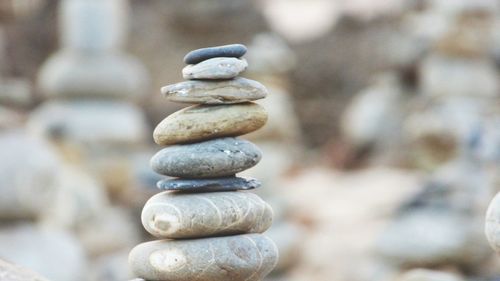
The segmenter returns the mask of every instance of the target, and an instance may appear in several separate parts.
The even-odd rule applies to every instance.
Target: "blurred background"
[[[249,68],[243,76],[262,82],[270,91],[268,98],[259,102],[269,111],[269,123],[260,131],[244,136],[260,145],[264,156],[260,164],[244,173],[262,180],[263,186],[257,192],[275,208],[274,225],[267,233],[280,248],[280,263],[266,281],[355,281],[394,280],[417,281],[500,280],[500,263],[484,236],[484,214],[500,183],[500,3],[496,0],[190,0],[0,0],[0,258],[27,268],[53,281],[120,281],[134,278],[128,271],[127,256],[131,248],[142,241],[153,240],[140,226],[140,211],[148,198],[158,192],[154,184],[161,178],[149,168],[149,158],[161,148],[152,143],[152,130],[160,120],[184,106],[168,102],[158,93],[161,86],[182,81],[183,57],[188,51],[203,47],[234,43],[247,44]]]

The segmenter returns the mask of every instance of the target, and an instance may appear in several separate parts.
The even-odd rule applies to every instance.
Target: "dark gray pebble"
[[[240,139],[228,137],[190,144],[169,146],[159,151],[151,160],[152,169],[157,173],[173,177],[190,178],[211,178],[231,176],[254,166],[259,162],[262,156],[261,151],[252,143],[248,141]]]
[[[238,58],[243,56],[247,51],[246,45],[239,44],[230,44],[232,45],[227,45],[212,47],[205,48],[194,50],[188,53],[184,58],[184,62],[187,64],[196,64],[205,60],[217,57],[233,57]]]
[[[204,192],[225,191],[248,190],[254,189],[260,187],[261,185],[260,181],[252,178],[234,177],[225,177],[221,178],[201,179],[170,179],[162,180],[157,183],[157,187],[162,190],[174,190],[190,192]]]

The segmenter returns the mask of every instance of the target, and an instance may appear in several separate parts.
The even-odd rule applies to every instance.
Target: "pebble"
[[[247,51],[247,47],[241,44],[229,44],[231,45],[226,45],[213,47],[203,48],[191,51],[184,58],[184,62],[187,64],[195,64],[203,61],[209,59],[217,57],[233,57],[238,58],[243,56]]]
[[[261,233],[267,230],[272,224],[273,214],[272,208],[256,194],[245,192],[221,192],[194,194],[174,193],[166,191],[158,194],[150,198],[144,206],[141,217],[143,226],[149,233],[158,238],[178,239],[230,235],[248,233]]]
[[[197,105],[185,108],[172,114],[159,123],[155,129],[153,135],[155,142],[160,145],[168,145],[201,141],[216,138],[230,136],[238,136],[252,132],[264,126],[267,121],[267,111],[261,106],[254,103],[245,103],[228,106],[229,105]]]
[[[200,179],[181,179],[183,178],[176,179],[162,180],[157,183],[157,187],[162,190],[171,190],[199,192],[229,191],[244,190],[249,190],[261,187],[261,182],[257,180],[252,178],[236,177],[222,177],[224,178]]]
[[[488,208],[486,215],[485,228],[485,232],[487,239],[491,247],[496,251],[494,252],[500,253],[500,193],[498,193],[491,202]]]
[[[269,238],[260,234],[243,235],[189,240],[162,240],[143,243],[135,247],[129,255],[129,264],[135,275],[141,278],[154,281],[165,280],[188,281],[196,280],[213,281],[232,281],[237,280],[258,281],[263,279],[272,269],[277,264],[278,254],[276,246]]]
[[[191,144],[170,146],[159,151],[151,160],[152,169],[157,173],[173,177],[196,178],[209,178],[230,176],[255,166],[261,159],[261,151],[255,145],[248,141],[234,138],[222,138]]]
[[[162,87],[161,92],[169,101],[185,103],[208,104],[228,104],[239,103],[261,99],[266,97],[268,93],[267,89],[260,83],[256,81],[239,77],[234,79],[219,81],[206,81],[194,80],[186,81]]]
[[[45,278],[40,276],[36,273],[30,270],[20,266],[12,264],[0,259],[0,277],[5,281],[50,281]]]
[[[246,70],[248,66],[247,62],[243,59],[218,57],[206,60],[197,64],[187,66],[182,70],[183,78],[188,79],[229,79],[233,78],[237,76],[242,72]]]

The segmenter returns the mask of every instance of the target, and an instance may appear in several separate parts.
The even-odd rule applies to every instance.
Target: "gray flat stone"
[[[162,180],[157,183],[157,187],[162,190],[173,190],[191,192],[203,192],[224,191],[247,190],[258,188],[261,186],[261,182],[257,180],[252,178],[234,177],[222,177],[224,178],[201,179],[180,179],[182,178],[174,179]]]
[[[235,281],[239,280],[260,281],[275,267],[278,259],[278,252],[274,243],[264,235],[258,234],[243,235],[187,240],[161,240],[143,243],[135,247],[129,255],[129,265],[135,275],[146,280],[158,281],[163,280],[190,281],[196,280],[211,281]]]
[[[214,81],[200,80],[190,80],[162,87],[161,92],[169,101],[186,103],[209,104],[226,104],[239,103],[261,99],[266,97],[268,93],[267,89],[260,83],[256,81],[239,77],[229,80]]]
[[[210,79],[208,80],[216,79],[230,79],[238,76],[242,72],[246,70],[248,66],[247,62],[243,59],[233,58],[214,58],[203,61],[197,64],[187,66],[182,69],[183,78],[188,79]]]
[[[232,191],[224,192],[194,193],[181,193],[165,191],[157,194],[149,199],[143,208],[141,218],[143,226],[149,233],[158,238],[178,239],[195,238],[251,233],[261,233],[265,231],[271,226],[273,218],[273,209],[257,195],[249,192],[236,192]]]
[[[247,47],[241,44],[231,44],[229,45],[224,45],[220,46],[203,48],[191,51],[184,58],[184,62],[187,64],[195,64],[211,58],[220,57],[233,57],[238,58],[243,56],[247,51]]]
[[[261,151],[255,145],[248,141],[234,138],[221,138],[202,142],[183,145],[176,145],[164,148],[152,157],[151,162],[152,169],[157,173],[173,177],[192,178],[209,178],[230,176],[255,166],[261,159]]]

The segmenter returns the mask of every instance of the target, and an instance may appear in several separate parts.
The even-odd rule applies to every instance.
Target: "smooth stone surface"
[[[149,199],[143,208],[141,217],[143,226],[149,233],[158,238],[178,239],[195,238],[251,233],[261,233],[265,231],[271,226],[273,218],[273,209],[256,194],[247,192],[221,192],[196,194],[176,193],[167,191],[158,194]]]
[[[424,269],[413,269],[406,272],[399,277],[396,281],[464,281],[460,276],[447,272],[439,271]]]
[[[238,76],[241,72],[245,71],[248,66],[247,61],[243,59],[231,58],[214,58],[203,61],[197,64],[187,66],[183,68],[182,73],[184,79],[229,79]]]
[[[261,99],[266,97],[268,93],[267,89],[260,83],[256,81],[239,77],[234,79],[221,81],[200,81],[194,80],[186,81],[162,87],[161,92],[169,101],[186,103],[209,104],[230,104],[256,100]]]
[[[187,64],[195,64],[211,58],[220,57],[233,57],[238,58],[244,55],[247,51],[247,47],[241,44],[231,44],[229,45],[224,45],[220,46],[203,48],[191,51],[184,58],[184,62]]]
[[[135,275],[144,279],[154,281],[190,281],[194,280],[213,281],[234,281],[238,280],[255,281],[260,281],[274,268],[278,259],[278,253],[275,244],[266,236],[259,234],[244,235],[188,240],[162,240],[149,242],[138,245],[131,252],[129,256],[129,264]]]
[[[160,174],[174,177],[193,178],[209,178],[231,176],[256,165],[260,160],[262,155],[258,147],[248,141],[234,138],[223,138],[191,144],[171,146],[163,149],[153,156],[151,160],[151,165],[154,171]]]
[[[153,135],[155,142],[160,145],[166,145],[195,142],[216,138],[243,135],[254,131],[264,126],[268,118],[266,110],[260,105],[253,103],[243,103],[245,104],[225,105],[197,105],[185,108],[172,114],[159,123],[155,129]]]
[[[258,188],[261,186],[261,182],[257,180],[252,178],[234,177],[222,177],[224,178],[201,179],[176,179],[162,180],[157,183],[157,188],[164,190],[173,190],[195,192],[203,192],[224,191],[247,190]]]

